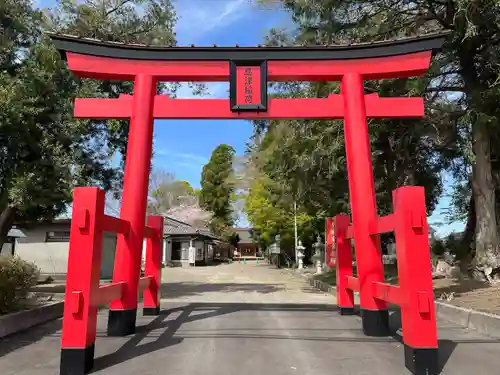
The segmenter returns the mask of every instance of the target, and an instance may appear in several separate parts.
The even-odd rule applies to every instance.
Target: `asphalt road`
[[[404,365],[402,345],[394,338],[367,338],[361,333],[359,317],[342,317],[336,314],[333,297],[312,289],[301,279],[263,265],[247,264],[234,264],[192,269],[164,269],[162,313],[157,317],[139,317],[137,335],[124,338],[109,338],[105,336],[106,312],[100,315],[94,373],[112,375],[157,375],[164,374],[187,375],[279,375],[290,374],[313,375],[390,375],[409,374]],[[60,346],[60,320],[0,341],[0,375],[58,375]],[[440,349],[443,375],[496,374],[500,366],[500,340],[486,337],[445,322],[440,322]]]

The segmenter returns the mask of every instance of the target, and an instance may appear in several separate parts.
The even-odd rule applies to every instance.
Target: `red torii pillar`
[[[108,336],[124,336],[135,332],[141,264],[144,235],[145,219],[153,138],[153,123],[154,97],[156,93],[156,80],[152,75],[139,74],[135,77],[133,100],[126,157],[121,211],[120,218],[130,221],[130,232],[128,236],[118,235],[116,251],[115,266],[113,276],[113,283],[120,282],[125,282],[126,286],[121,299],[111,302],[108,318]]]
[[[358,73],[349,73],[344,75],[341,84],[341,88],[344,99],[345,119],[344,124],[349,190],[354,232],[354,239],[358,272],[360,276],[360,303],[363,332],[369,336],[389,336],[389,318],[386,302],[375,298],[372,291],[372,282],[384,282],[384,270],[379,236],[371,236],[370,225],[378,218],[377,213],[372,162],[366,114],[364,89],[362,76]]]

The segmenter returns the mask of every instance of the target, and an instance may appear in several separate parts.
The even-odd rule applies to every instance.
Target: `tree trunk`
[[[495,187],[493,181],[491,166],[491,153],[488,126],[476,118],[472,126],[473,150],[475,157],[475,162],[472,173],[472,191],[476,214],[475,252],[475,256],[472,262],[472,273],[474,278],[483,281],[491,281],[491,274],[493,269],[497,268],[499,264],[498,253],[498,238],[495,207]]]
[[[471,196],[469,201],[467,221],[464,231],[460,240],[457,256],[462,274],[467,274],[468,268],[471,263],[472,258],[474,254],[473,249],[474,248],[473,243],[476,230],[476,212],[475,205],[474,196],[471,192]]]
[[[5,207],[0,215],[0,251],[3,247],[3,246],[7,240],[7,236],[14,222],[16,210],[15,206],[9,205]]]

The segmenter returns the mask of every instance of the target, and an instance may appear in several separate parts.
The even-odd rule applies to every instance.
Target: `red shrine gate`
[[[355,238],[358,278],[353,278],[343,266],[351,290],[359,290],[363,332],[369,336],[389,336],[387,301],[401,304],[404,318],[410,312],[415,323],[419,319],[426,322],[425,340],[407,340],[407,326],[404,331],[406,364],[415,373],[433,373],[436,363],[437,343],[433,296],[409,286],[412,256],[402,259],[401,296],[410,293],[409,300],[397,299],[385,285],[378,233],[382,232],[378,225],[367,123],[367,118],[404,117],[420,117],[424,115],[423,98],[382,98],[375,94],[364,94],[363,81],[423,75],[428,69],[433,52],[440,48],[444,40],[443,34],[363,45],[294,47],[157,47],[111,43],[76,37],[52,34],[51,38],[68,63],[68,67],[79,77],[106,80],[134,80],[134,96],[123,95],[113,99],[76,98],[74,112],[75,118],[112,119],[130,119],[130,126],[120,218],[112,218],[103,214],[103,192],[96,188],[77,188],[75,192],[62,338],[61,375],[77,375],[89,372],[93,365],[97,306],[109,302],[108,335],[124,336],[135,332],[138,290],[145,290],[144,314],[159,314],[161,218],[152,218],[144,225],[153,133],[153,119],[344,119],[350,197],[354,227],[347,231],[344,217],[337,219],[337,229],[345,231],[336,238],[339,243],[348,238]],[[341,94],[323,98],[281,99],[267,98],[267,81],[341,81]],[[156,86],[159,81],[230,82],[230,99],[174,99],[156,93]],[[99,286],[98,275],[103,231],[118,232],[115,266],[112,285]],[[399,211],[411,228],[425,228],[425,214],[409,216],[407,207]],[[146,276],[140,279],[142,243],[148,237]],[[420,269],[418,277],[427,283],[431,281],[430,266],[426,269]],[[405,236],[405,244],[412,239],[401,222],[396,236]],[[342,299],[338,301],[342,313],[353,307]],[[338,259],[346,261],[349,250]],[[428,252],[428,248],[420,248],[419,252]],[[415,305],[415,300],[428,308]]]

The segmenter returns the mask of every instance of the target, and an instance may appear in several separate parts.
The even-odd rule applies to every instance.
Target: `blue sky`
[[[175,4],[179,19],[176,28],[178,44],[183,45],[236,45],[254,45],[262,42],[269,28],[279,26],[285,26],[290,22],[287,14],[281,11],[262,10],[251,0],[177,0]],[[199,187],[201,170],[210,157],[212,151],[218,144],[225,143],[232,145],[240,155],[244,152],[245,145],[252,133],[251,122],[239,120],[200,120],[196,121],[182,120],[168,121],[160,120],[155,122],[155,153],[154,164],[173,172],[180,179],[188,180],[194,187]],[[227,98],[228,83],[214,83],[208,85],[209,97]],[[181,89],[177,96],[181,98],[192,96],[188,87]]]
[[[292,25],[289,14],[276,8],[263,9],[256,4],[257,0],[173,0],[179,18],[176,28],[178,45],[211,45],[215,43],[220,46],[229,45],[255,45],[261,43],[270,27],[286,27]],[[232,145],[238,154],[243,154],[247,142],[252,133],[252,126],[250,122],[239,120],[199,120],[195,121],[185,120],[157,120],[155,124],[155,155],[153,161],[154,166],[174,173],[178,179],[187,180],[195,187],[199,187],[202,167],[209,159],[212,151],[218,144],[225,143]],[[228,83],[208,83],[208,97],[217,98],[227,98]],[[450,202],[447,198],[442,198],[429,223],[444,222],[441,212]],[[459,229],[462,224],[438,226],[438,232],[443,233]],[[192,97],[191,90],[183,86],[176,96],[182,98]],[[51,7],[55,0],[37,0],[39,7]],[[242,225],[246,224],[242,217]]]

